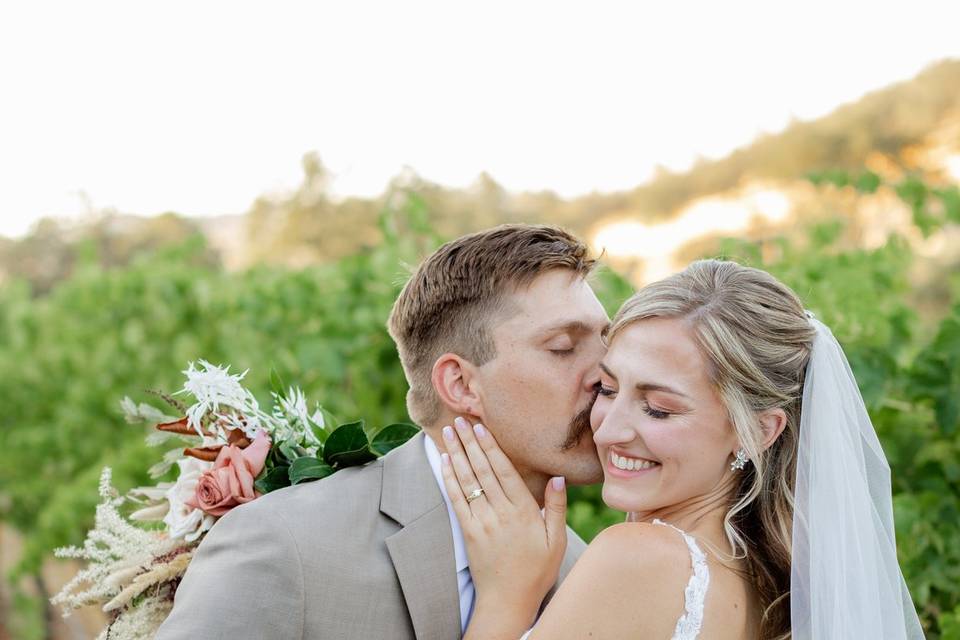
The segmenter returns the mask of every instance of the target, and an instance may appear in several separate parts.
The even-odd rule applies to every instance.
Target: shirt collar
[[[456,568],[457,572],[470,567],[466,551],[462,530],[451,503],[443,480],[441,468],[441,453],[431,437],[425,434],[424,444],[428,460],[446,505],[450,522],[453,539]]]

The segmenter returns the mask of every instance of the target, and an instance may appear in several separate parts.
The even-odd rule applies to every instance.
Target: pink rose
[[[213,516],[220,517],[234,507],[257,498],[261,494],[254,489],[254,479],[262,471],[271,443],[269,436],[261,431],[250,445],[243,449],[234,444],[222,447],[219,452],[212,468],[204,472],[199,478],[194,496],[184,502],[189,506],[200,509]]]

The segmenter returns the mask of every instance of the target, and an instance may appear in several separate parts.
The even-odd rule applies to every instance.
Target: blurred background
[[[960,49],[957,4],[919,0],[910,4],[842,3],[591,3],[589,8],[563,3],[444,2],[317,4],[34,2],[0,7],[0,384],[0,639],[89,638],[102,622],[94,609],[64,620],[46,602],[77,569],[51,557],[54,546],[79,543],[92,522],[99,470],[109,464],[121,490],[142,484],[159,453],[144,445],[144,430],[124,423],[119,400],[154,401],[147,389],[177,390],[188,362],[202,358],[250,371],[245,381],[267,401],[271,366],[342,419],[363,418],[374,427],[405,420],[406,385],[384,322],[409,269],[444,240],[494,224],[519,221],[562,225],[585,238],[604,259],[595,287],[611,315],[633,289],[704,256],[726,256],[769,270],[793,287],[844,344],[891,464],[900,560],[929,638],[960,638]],[[597,487],[572,493],[570,522],[586,539],[623,517],[603,507]]]

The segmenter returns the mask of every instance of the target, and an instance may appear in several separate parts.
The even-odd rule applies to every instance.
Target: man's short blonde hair
[[[490,330],[492,321],[497,314],[508,314],[506,295],[530,284],[539,275],[553,269],[566,269],[581,277],[587,276],[595,265],[587,246],[573,235],[557,227],[541,225],[508,224],[461,237],[445,244],[424,260],[406,284],[394,305],[388,323],[388,330],[395,342],[409,385],[407,404],[409,416],[421,426],[432,426],[440,417],[442,407],[431,381],[433,365],[442,354],[452,352],[479,366],[496,357],[496,351]]]

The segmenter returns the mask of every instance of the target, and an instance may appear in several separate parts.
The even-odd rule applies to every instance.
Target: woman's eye
[[[617,392],[613,389],[600,384],[597,390],[597,393],[602,396],[609,397],[613,396]]]
[[[566,349],[552,349],[549,351],[555,355],[563,357],[564,356],[568,356],[574,354],[574,348],[570,347],[572,348]]]
[[[656,419],[662,420],[668,418],[671,414],[665,411],[659,410],[654,408],[648,404],[644,403],[644,410],[647,414]]]

